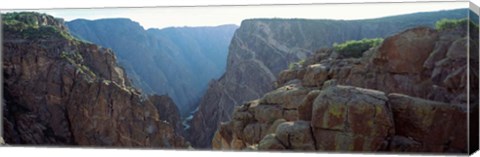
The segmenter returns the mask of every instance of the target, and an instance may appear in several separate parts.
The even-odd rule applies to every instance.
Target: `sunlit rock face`
[[[112,50],[103,48],[93,44],[83,42],[71,36],[62,21],[48,15],[35,13],[9,13],[2,15],[3,37],[2,61],[3,65],[3,94],[2,114],[5,142],[12,145],[22,144],[35,145],[61,145],[130,147],[183,148],[187,147],[183,137],[176,133],[173,125],[167,120],[161,120],[164,116],[150,100],[142,98],[140,92],[132,87],[123,69],[117,65],[116,58]]]

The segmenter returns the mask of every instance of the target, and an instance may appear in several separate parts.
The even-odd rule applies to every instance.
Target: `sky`
[[[286,5],[241,6],[216,6],[204,7],[200,6],[192,7],[157,7],[115,8],[109,7],[105,8],[94,6],[96,8],[82,9],[55,9],[27,10],[30,11],[35,11],[49,14],[70,21],[76,19],[87,19],[91,20],[107,18],[129,18],[141,24],[145,29],[152,28],[178,27],[189,26],[214,26],[226,24],[233,24],[240,25],[241,21],[245,19],[258,18],[293,18],[316,19],[341,19],[345,20],[375,18],[380,17],[403,14],[418,12],[444,10],[462,8],[468,7],[466,2],[422,2],[418,3],[378,3],[356,4],[332,4]],[[2,10],[2,12],[7,12],[10,10]]]

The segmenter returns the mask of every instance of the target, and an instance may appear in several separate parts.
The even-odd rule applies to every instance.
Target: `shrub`
[[[337,44],[335,43],[333,46],[334,50],[341,55],[348,58],[352,57],[353,58],[358,58],[362,56],[364,52],[368,50],[373,47],[380,45],[383,41],[383,39],[381,38],[374,38],[372,39],[352,40],[344,42],[345,43]]]
[[[2,22],[3,27],[5,32],[9,32],[12,34],[17,34],[21,37],[25,39],[55,39],[64,38],[71,41],[81,41],[74,37],[68,32],[57,27],[52,25],[39,25],[39,21],[40,17],[48,17],[49,15],[32,12],[15,12],[11,13],[1,14]]]
[[[452,29],[456,28],[460,26],[465,26],[466,28],[468,21],[468,19],[444,19],[437,21],[435,24],[435,28],[438,30],[443,30]]]
[[[297,62],[293,62],[289,64],[288,69],[291,70],[295,69],[299,67],[302,67],[305,62],[305,59],[303,59]]]

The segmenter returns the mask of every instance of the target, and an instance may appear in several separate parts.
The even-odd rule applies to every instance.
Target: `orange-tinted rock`
[[[313,103],[313,112],[311,122],[315,131],[314,135],[317,140],[317,149],[325,150],[348,151],[356,150],[371,151],[377,151],[383,147],[383,143],[388,137],[394,133],[393,122],[392,116],[386,102],[387,98],[383,92],[346,86],[332,86],[321,91]]]
[[[394,117],[396,132],[397,135],[406,137],[410,137],[414,140],[422,143],[423,147],[429,149],[423,149],[419,151],[434,152],[441,152],[451,147],[465,151],[468,138],[465,132],[467,129],[467,118],[466,109],[459,106],[412,97],[400,94],[389,94],[389,99]],[[445,146],[446,148],[439,149],[434,146]]]
[[[298,112],[299,118],[300,120],[304,120],[308,121],[311,120],[312,112],[312,106],[313,102],[320,92],[320,90],[311,90],[303,100],[302,103],[298,108]]]
[[[438,34],[437,31],[430,28],[424,27],[419,27],[405,31],[399,34],[385,39],[381,47],[379,48],[380,54],[379,58],[386,61],[386,65],[385,65],[389,72],[396,73],[419,73],[422,71],[424,62],[428,58],[434,47],[435,42],[438,38]]]
[[[297,85],[288,85],[279,88],[275,90],[264,95],[265,96],[261,99],[261,103],[272,104],[278,104],[282,106],[283,108],[288,109],[297,109],[304,97],[308,94],[309,90]]]
[[[277,129],[275,133],[276,137],[279,141],[284,146],[289,149],[301,151],[310,151],[315,150],[315,144],[314,140],[315,140],[312,134],[312,131],[310,127],[310,123],[306,121],[296,121],[294,122],[285,122],[280,124],[277,128]]]
[[[212,141],[212,149],[217,150],[240,150],[246,148],[246,146],[245,142],[240,139],[234,131],[233,125],[232,121],[228,123],[222,123],[219,128],[214,135],[214,137]],[[242,132],[242,130],[239,131]]]
[[[328,72],[329,70],[326,66],[319,64],[312,64],[314,65],[309,65],[306,69],[306,70],[305,74],[303,78],[303,82],[302,82],[304,86],[321,86],[326,79],[327,81],[328,76]]]

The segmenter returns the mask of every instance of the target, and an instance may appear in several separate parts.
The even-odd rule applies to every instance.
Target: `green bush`
[[[305,62],[305,59],[303,59],[297,62],[293,62],[289,64],[288,69],[291,70],[292,70],[298,67],[302,67]]]
[[[383,42],[383,38],[375,38],[371,39],[353,40],[352,40],[339,44],[334,43],[333,47],[336,52],[345,57],[350,58],[350,57],[357,58],[362,57],[363,53],[371,48],[379,45]]]
[[[21,37],[25,39],[55,39],[64,38],[71,41],[80,41],[74,37],[68,32],[57,27],[52,25],[39,25],[39,20],[41,17],[48,18],[53,18],[48,15],[39,13],[31,12],[14,12],[12,13],[7,13],[1,15],[3,27],[5,32],[9,32],[12,34],[17,34]]]
[[[10,13],[2,14],[2,21],[7,24],[11,23],[15,23],[18,22],[23,23],[29,26],[35,27],[36,25],[38,28],[38,16],[47,16],[46,14],[42,14],[33,12],[12,12],[14,13]]]
[[[438,30],[444,30],[457,28],[459,26],[465,26],[466,28],[468,21],[468,19],[443,19],[436,22],[435,27]]]

